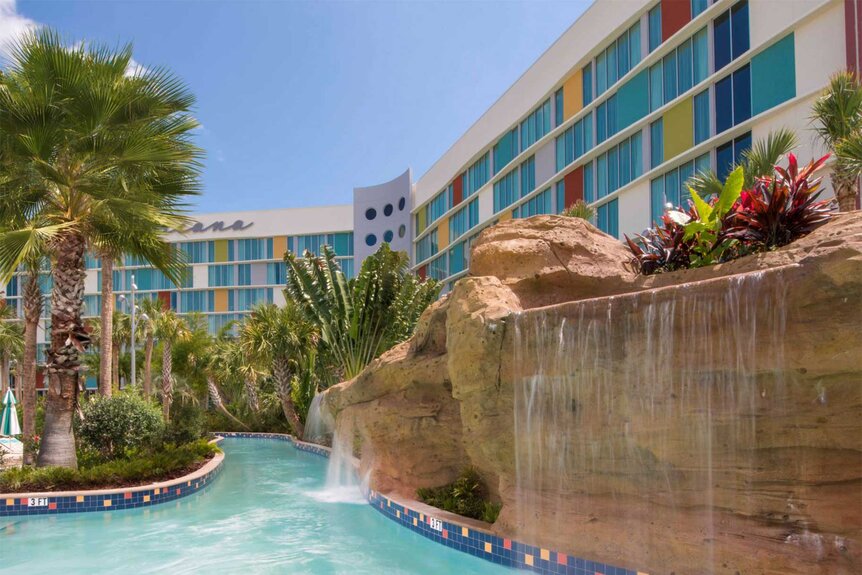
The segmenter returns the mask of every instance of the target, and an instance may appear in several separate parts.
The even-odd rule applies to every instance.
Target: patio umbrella
[[[4,435],[9,436],[19,435],[21,431],[19,424],[15,407],[16,400],[10,387],[7,391],[3,399],[3,404],[2,417],[0,417],[0,436]]]

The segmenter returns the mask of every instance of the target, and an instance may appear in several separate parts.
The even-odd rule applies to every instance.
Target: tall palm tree
[[[116,310],[112,313],[111,330],[111,338],[114,340],[109,344],[107,335],[104,331],[108,324],[103,324],[101,336],[100,353],[100,374],[101,372],[101,362],[105,361],[103,352],[106,346],[110,346],[111,352],[107,359],[112,365],[110,372],[112,378],[111,383],[107,389],[102,389],[100,381],[100,394],[109,397],[112,395],[112,389],[120,390],[120,357],[124,344],[130,340],[131,332],[131,320],[130,315]]]
[[[292,378],[304,363],[303,359],[317,344],[318,334],[315,328],[305,318],[296,305],[289,301],[283,308],[270,304],[257,306],[243,323],[240,334],[240,341],[247,355],[258,360],[267,365],[275,383],[284,414],[297,437],[302,437],[303,433],[302,419],[292,396]]]
[[[0,222],[15,221],[13,214],[26,214],[26,221],[0,233],[0,281],[9,279],[20,263],[37,252],[49,255],[53,277],[50,344],[46,368],[49,381],[44,430],[37,465],[77,466],[72,418],[75,407],[82,353],[90,342],[81,318],[85,272],[84,255],[87,248],[110,249],[115,253],[129,253],[147,260],[180,284],[181,254],[164,240],[164,230],[184,228],[190,220],[185,216],[185,198],[197,193],[200,150],[191,143],[190,132],[199,125],[188,113],[195,100],[181,82],[163,69],[140,70],[128,75],[132,53],[131,45],[116,50],[83,43],[75,47],[50,30],[40,29],[12,46],[10,62],[0,81],[0,153],[15,160],[1,163],[4,168],[11,165],[34,176],[30,185],[4,189],[0,197]]]
[[[226,336],[226,331],[222,330],[218,337],[213,339],[210,343],[211,352],[208,356],[204,366],[208,395],[211,404],[242,428],[248,429],[247,425],[230,412],[224,402],[219,387],[220,382],[229,380],[236,375],[235,369],[237,356],[235,350],[238,346]]]
[[[173,385],[174,381],[173,370],[173,347],[175,343],[189,339],[192,333],[183,319],[172,310],[165,310],[158,315],[154,322],[154,334],[162,346],[162,374],[161,372],[163,414],[165,422],[170,422],[170,411],[173,398]]]
[[[730,167],[731,171],[738,166],[742,165],[744,178],[743,189],[751,189],[754,185],[756,179],[773,174],[774,166],[780,163],[781,159],[797,147],[798,142],[795,132],[786,128],[781,128],[768,134],[766,138],[755,141],[751,148],[743,152],[741,161]],[[711,169],[694,175],[686,182],[687,186],[694,190],[701,198],[720,195],[725,183]]]
[[[152,365],[155,335],[155,322],[163,310],[163,305],[159,299],[142,299],[140,304],[141,314],[138,319],[137,323],[144,341],[144,358],[143,391],[145,397],[149,398],[152,394]]]
[[[35,418],[36,414],[37,343],[38,324],[44,308],[44,298],[39,285],[39,273],[40,263],[39,259],[32,259],[25,263],[26,274],[22,277],[23,284],[22,295],[24,322],[24,347],[23,356],[19,363],[20,382],[22,382],[19,400],[22,406],[22,432],[25,439],[32,441],[36,434]],[[28,448],[24,454],[24,464],[32,465],[34,458],[34,453]]]
[[[15,310],[3,301],[0,305],[0,393],[4,393],[9,383],[10,371],[10,363],[12,359],[20,356],[23,351],[24,345],[24,340],[23,331],[19,321]]]
[[[833,151],[835,158],[830,176],[840,211],[850,211],[856,209],[859,188],[858,183],[862,170],[862,85],[858,76],[849,70],[833,75],[829,85],[815,103],[812,109],[812,120],[815,124],[815,129],[822,140]]]

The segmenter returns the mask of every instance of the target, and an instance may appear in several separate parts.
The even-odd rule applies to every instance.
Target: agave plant
[[[832,218],[835,205],[833,201],[819,201],[821,178],[813,176],[827,161],[829,154],[810,163],[800,170],[796,156],[790,153],[787,168],[775,166],[775,176],[759,178],[752,189],[743,192],[735,208],[725,219],[722,234],[724,238],[739,240],[751,250],[760,250],[783,246],[809,233]]]

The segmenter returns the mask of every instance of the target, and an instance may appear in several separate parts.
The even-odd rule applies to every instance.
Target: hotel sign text
[[[232,231],[242,231],[247,229],[254,225],[254,222],[250,222],[246,224],[243,220],[237,219],[232,223],[226,225],[224,221],[215,221],[206,226],[201,222],[197,222],[185,231],[193,233]]]

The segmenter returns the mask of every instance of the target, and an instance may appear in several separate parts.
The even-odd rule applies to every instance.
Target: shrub
[[[595,216],[595,210],[582,200],[578,200],[566,208],[562,213],[563,216],[579,218],[590,221],[593,221]]]
[[[206,432],[206,414],[201,408],[191,403],[184,403],[176,402],[171,405],[171,417],[169,425],[165,428],[164,440],[169,443],[180,445],[192,442],[203,437]]]
[[[132,459],[118,459],[81,468],[77,470],[59,467],[45,467],[41,468],[27,467],[15,468],[0,472],[0,492],[17,492],[63,490],[82,488],[101,488],[127,486],[172,478],[185,474],[220,450],[214,445],[202,439],[179,447],[171,447]]]
[[[132,393],[125,393],[110,397],[97,397],[83,404],[82,409],[82,417],[78,423],[78,435],[84,447],[91,448],[107,458],[123,458],[129,451],[147,447],[151,448],[161,440],[164,428],[161,412],[155,405]]]
[[[478,519],[491,523],[495,522],[500,510],[500,505],[490,502],[487,498],[487,491],[477,471],[473,468],[466,468],[453,483],[444,486],[432,488],[421,488],[417,490],[417,496],[419,500],[435,507],[467,517]]]

